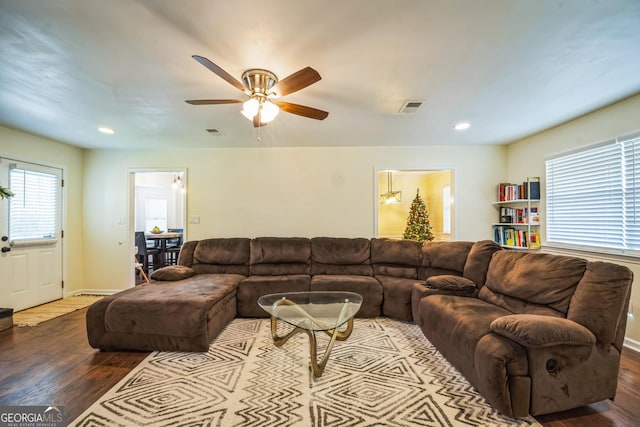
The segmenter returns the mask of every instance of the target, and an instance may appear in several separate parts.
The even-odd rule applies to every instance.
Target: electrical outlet
[[[189,219],[189,224],[199,224],[200,222],[200,216],[190,216]]]

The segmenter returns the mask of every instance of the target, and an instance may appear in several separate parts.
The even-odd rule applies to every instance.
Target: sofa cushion
[[[478,299],[446,295],[430,295],[420,300],[418,309],[421,322],[420,326],[428,340],[468,379],[475,384],[474,356],[478,341],[485,335],[491,333],[490,325],[496,319],[511,314],[509,311]]]
[[[374,277],[355,275],[317,275],[312,277],[310,291],[345,291],[359,293],[363,298],[362,306],[355,317],[364,317],[368,318],[380,316],[383,297],[383,291],[381,283]]]
[[[495,305],[507,309],[512,313],[521,314],[530,314],[545,315],[555,317],[565,317],[565,314],[546,305],[532,303],[521,299],[508,296],[500,293],[494,292],[486,286],[478,292],[478,298]]]
[[[193,261],[191,266],[197,274],[221,274],[223,273],[249,275],[250,238],[215,238],[198,241],[193,251]]]
[[[181,337],[194,337],[206,331],[209,318],[209,312],[216,303],[232,292],[234,295],[238,284],[245,276],[227,274],[221,275],[210,275],[202,274],[183,280],[165,283],[160,286],[153,282],[137,286],[133,292],[122,294],[117,298],[113,299],[105,310],[104,323],[106,331],[130,334],[151,334]]]
[[[409,279],[417,279],[418,267],[421,261],[421,243],[411,240],[401,240],[381,238],[375,238],[371,240],[371,261],[373,264],[375,275],[397,277]]]
[[[583,259],[571,257],[538,253],[529,253],[505,250],[494,253],[489,266],[485,287],[497,294],[503,295],[536,305],[549,307],[561,313],[566,314],[575,289],[585,272],[587,262]],[[522,313],[522,309],[512,305],[504,307],[516,313]],[[489,301],[484,287],[478,297]],[[493,303],[498,303],[494,299]]]
[[[532,348],[547,347],[559,345],[585,345],[590,346],[596,343],[596,339],[593,333],[580,324],[564,318],[558,318],[541,315],[521,314],[510,315],[499,318],[493,321],[490,326],[493,332],[512,340],[526,347]]]
[[[478,289],[482,288],[485,283],[489,264],[494,253],[502,249],[497,243],[489,240],[475,242],[468,253],[464,266],[463,272],[463,276],[475,282]]]
[[[199,241],[188,241],[183,243],[178,256],[178,260],[177,264],[189,267],[193,265],[194,260],[193,259],[195,249]]]
[[[317,237],[311,239],[311,275],[352,275],[373,276],[373,270],[370,259],[370,240],[363,238],[343,238]]]
[[[173,265],[154,270],[150,276],[151,279],[159,281],[174,281],[188,278],[194,275],[195,273],[193,269],[189,267],[178,265]]]
[[[261,237],[250,240],[250,267],[252,275],[276,275],[299,274],[310,274],[311,241],[307,238],[299,238]]]
[[[308,275],[296,275],[270,276],[251,276],[243,280],[239,283],[236,296],[238,317],[269,317],[268,313],[260,307],[257,303],[258,298],[266,294],[288,292],[307,292],[310,288],[311,277]]]
[[[412,292],[414,284],[419,283],[425,283],[414,279],[409,279],[397,277],[384,276],[376,275],[375,278],[382,284],[383,292],[383,297],[382,314],[394,318],[407,321],[413,321],[412,310]]]
[[[453,242],[424,242],[422,245],[422,259],[418,274],[419,279],[424,280],[433,275],[449,274],[462,276],[465,263],[473,242],[459,241]]]

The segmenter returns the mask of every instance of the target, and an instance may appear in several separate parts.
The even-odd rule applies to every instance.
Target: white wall
[[[459,240],[492,239],[491,222],[495,221],[495,211],[490,202],[494,197],[496,183],[505,179],[506,148],[498,146],[427,146],[421,147],[267,148],[157,151],[151,152],[91,150],[85,156],[84,216],[85,220],[85,246],[91,248],[85,259],[85,268],[93,273],[87,286],[97,289],[121,289],[129,286],[130,274],[128,226],[121,224],[122,217],[128,219],[128,170],[134,168],[187,168],[187,216],[200,216],[200,224],[187,224],[187,232],[190,240],[218,237],[299,236],[307,237],[320,236],[369,237],[374,236],[374,203],[378,202],[375,169],[454,169],[457,218],[455,229]]]
[[[83,252],[82,204],[83,174],[83,156],[84,150],[65,144],[33,135],[0,126],[0,156],[24,161],[49,165],[62,168],[64,172],[65,186],[63,192],[63,229],[65,233],[63,241],[63,279],[65,283],[64,295],[67,295],[84,287]]]
[[[545,158],[552,155],[582,147],[640,130],[640,94],[626,100],[582,117],[552,129],[522,140],[508,146],[508,179],[516,182],[527,176],[542,176],[541,193],[541,234],[543,246],[546,238],[544,225],[545,205]],[[640,261],[619,257],[613,258],[563,252],[568,255],[577,255],[593,260],[606,260],[625,265],[633,270],[636,279],[633,286],[631,300],[636,312],[634,316],[629,316],[626,337],[636,342],[629,342],[640,350],[640,292],[637,281],[640,276]]]

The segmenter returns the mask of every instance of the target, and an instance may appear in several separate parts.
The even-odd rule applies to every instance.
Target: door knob
[[[9,247],[2,247],[1,252],[4,253],[11,251],[11,248]]]
[[[2,241],[6,241],[8,240],[8,236],[2,236],[1,239]]]

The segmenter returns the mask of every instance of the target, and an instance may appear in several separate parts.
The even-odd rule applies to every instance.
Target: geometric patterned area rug
[[[433,347],[415,324],[384,318],[371,319],[356,319],[352,335],[345,342],[336,341],[323,375],[315,380],[309,369],[309,347],[307,334],[298,334],[278,349],[272,342],[269,319],[234,319],[211,345],[208,353],[153,352],[121,381],[69,425],[76,426],[418,426],[540,426],[532,417],[513,419],[499,415]],[[318,353],[322,354],[328,341],[318,335]]]
[[[13,322],[14,326],[36,326],[40,323],[72,312],[81,309],[90,305],[94,302],[102,298],[104,296],[84,295],[79,295],[61,299],[17,312],[13,313]]]

